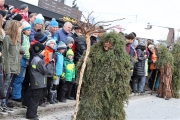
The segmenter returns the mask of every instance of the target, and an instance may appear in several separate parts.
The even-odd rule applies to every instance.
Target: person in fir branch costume
[[[172,82],[173,96],[175,98],[180,98],[180,92],[179,94],[180,88],[180,68],[179,70],[180,66],[180,63],[179,65],[180,61],[180,48],[179,50],[180,46],[180,43],[176,43],[176,45],[175,43],[172,51],[172,54],[174,58],[174,69]]]
[[[158,93],[157,97],[165,98],[165,100],[170,100],[168,99],[172,98],[172,86],[171,81],[172,83],[173,66],[174,59],[172,55],[166,46],[160,46],[158,49],[158,59],[156,63],[156,68],[160,69],[160,83],[157,93]]]
[[[130,59],[125,50],[125,39],[122,35],[112,32],[101,36],[99,42],[91,47],[91,51],[87,60],[87,65],[85,69],[82,86],[81,100],[79,105],[79,109],[77,115],[77,120],[125,120],[126,115],[124,109],[124,103],[127,103],[130,91],[129,81],[130,77],[130,71],[131,65]],[[78,81],[80,71],[84,58],[84,53],[80,60],[77,64],[76,68],[77,72],[77,79]]]

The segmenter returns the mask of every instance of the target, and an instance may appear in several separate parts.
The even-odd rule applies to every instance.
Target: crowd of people
[[[51,21],[45,21],[43,15],[35,13],[28,14],[28,6],[24,4],[17,8],[13,6],[9,6],[9,10],[7,11],[0,5],[0,51],[0,55],[1,59],[0,68],[0,114],[7,114],[13,112],[13,106],[11,102],[9,102],[10,99],[16,102],[21,102],[23,106],[27,108],[26,117],[29,119],[38,120],[37,111],[38,106],[45,107],[49,104],[55,104],[59,102],[65,103],[67,99],[74,100],[76,97],[75,66],[86,49],[86,42],[78,26],[73,26],[70,22],[66,22],[62,28],[59,28],[59,24],[53,17]],[[153,87],[157,69],[154,67],[158,56],[157,51],[159,42],[154,40],[136,40],[136,33],[133,32],[129,34],[121,34],[125,37],[126,43],[125,49],[130,58],[132,64],[130,85],[134,94],[143,94],[147,90],[157,90],[159,85],[159,73],[154,88]],[[102,30],[101,32],[93,33],[90,38],[92,45],[98,43],[99,37],[106,32]],[[171,47],[169,47],[170,51]]]
[[[14,112],[12,102],[8,100],[22,103],[23,107],[27,108],[26,118],[31,119],[38,120],[37,111],[38,106],[45,107],[49,104],[55,104],[59,102],[65,103],[67,99],[74,100],[76,87],[75,82],[75,65],[78,61],[86,48],[86,43],[84,38],[81,34],[80,30],[77,26],[73,26],[70,22],[66,22],[62,28],[59,28],[59,24],[53,17],[51,21],[45,21],[45,20],[42,14],[32,13],[28,16],[28,5],[24,4],[17,8],[13,7],[15,6],[10,6],[8,11],[1,6],[0,15],[0,40],[1,45],[0,54],[1,58],[0,71],[1,78],[0,91],[0,114],[6,114]],[[74,46],[76,41],[76,47]]]

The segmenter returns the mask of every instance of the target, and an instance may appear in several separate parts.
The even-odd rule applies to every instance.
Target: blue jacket
[[[62,30],[58,30],[55,34],[56,38],[57,36],[57,41],[56,42],[57,44],[61,41],[65,43],[66,45],[66,38],[71,35],[67,33],[63,30],[65,29],[60,29]]]
[[[56,53],[56,58],[55,56],[56,62],[56,76],[61,76],[61,75],[63,71],[63,69],[64,57],[61,53],[57,52]]]
[[[31,29],[31,34],[29,36],[29,40],[30,42],[34,40],[34,35],[35,37],[36,31],[33,29]]]

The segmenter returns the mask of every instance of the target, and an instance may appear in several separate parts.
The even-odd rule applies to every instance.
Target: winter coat
[[[30,64],[33,58],[35,53],[34,52],[32,48],[33,45],[39,41],[36,40],[34,40],[30,42],[30,47],[29,51],[30,55],[29,62]]]
[[[95,43],[97,43],[97,37],[93,36],[90,37],[91,45],[91,46]]]
[[[73,34],[71,31],[70,35],[75,41],[78,36],[75,32]]]
[[[65,75],[65,80],[71,82],[73,81],[71,80],[75,78],[75,65],[73,61],[74,60],[70,60],[67,58],[64,59]]]
[[[50,48],[52,47],[46,46],[44,52],[44,58],[45,64],[49,63],[54,57],[54,49]]]
[[[37,31],[36,30],[32,28],[31,31],[30,36],[29,34],[29,38],[30,42],[34,40],[34,37]]]
[[[133,75],[140,76],[145,76],[145,62],[146,58],[144,56],[144,52],[142,50],[138,49],[137,50],[137,58],[138,62],[136,62],[134,67],[134,71]]]
[[[56,76],[61,76],[61,75],[63,71],[63,69],[64,57],[61,53],[57,52],[56,53],[55,57],[56,55],[55,59],[56,63]]]
[[[54,50],[48,46],[46,46],[44,52],[44,60],[45,64],[47,64],[52,61],[53,58],[54,60]],[[53,77],[53,76],[55,73],[55,67],[54,67],[52,72],[54,73],[52,75],[51,72],[46,75],[49,77]]]
[[[130,57],[130,60],[132,64],[132,66],[131,70],[135,69],[134,68],[135,60],[134,61],[135,57],[136,55],[137,57],[137,52],[136,54],[135,49],[130,45],[132,44],[126,44],[125,48],[126,52]]]
[[[34,89],[45,88],[47,84],[47,73],[51,71],[52,71],[52,70],[54,66],[53,64],[55,63],[51,62],[47,64],[44,63],[44,60],[42,55],[35,55],[32,60],[30,66],[30,83],[31,89]]]
[[[66,45],[66,38],[71,35],[67,33],[63,30],[65,29],[60,29],[62,30],[58,30],[55,34],[56,38],[57,36],[57,41],[56,42],[57,44],[61,41],[65,43]]]
[[[2,56],[4,57],[3,64],[5,73],[8,74],[12,73],[15,74],[19,74],[20,72],[20,61],[22,57],[20,54],[21,51],[23,50],[20,43],[18,41],[16,45],[14,45],[9,35],[6,35],[3,41],[3,49]]]
[[[29,49],[30,47],[29,36],[28,36],[24,34],[23,35],[23,39],[22,48],[24,49],[25,53],[23,57],[28,60],[30,57]]]
[[[76,38],[76,42],[75,55],[74,60],[75,64],[78,62],[81,57],[83,53],[86,49],[87,45],[86,44],[85,38],[82,36],[80,36]]]
[[[150,65],[150,70],[156,69],[155,68],[155,63],[152,62],[155,61],[156,61],[157,57],[155,53],[154,52],[151,56],[152,63]]]

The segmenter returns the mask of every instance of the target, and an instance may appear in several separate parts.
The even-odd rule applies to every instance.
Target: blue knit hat
[[[34,21],[34,25],[38,24],[42,24],[43,25],[44,24],[42,19],[36,18]]]
[[[50,27],[56,26],[57,28],[59,26],[58,23],[55,18],[52,18],[51,22],[50,20]]]

